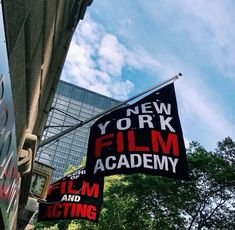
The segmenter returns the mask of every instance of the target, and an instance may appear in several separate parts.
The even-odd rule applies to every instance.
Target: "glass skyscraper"
[[[118,104],[119,101],[74,85],[64,81],[60,81],[58,85],[57,89],[44,131],[42,141],[72,126],[114,106]],[[55,169],[52,178],[52,182],[62,177],[68,166],[69,165],[78,166],[83,155],[87,153],[88,138],[89,136],[89,130],[92,123],[89,123],[64,136],[59,139],[44,146],[39,150],[36,156],[36,160],[51,166]]]

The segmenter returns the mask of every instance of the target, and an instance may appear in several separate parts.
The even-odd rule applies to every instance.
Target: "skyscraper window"
[[[114,106],[119,103],[119,101],[96,93],[61,80],[58,85],[57,89],[48,118],[43,135],[43,140],[60,132],[68,128],[67,126],[72,126],[93,116]],[[55,169],[52,176],[52,182],[64,176],[64,173],[69,165],[78,166],[84,154],[86,154],[89,134],[89,129],[92,123],[89,123],[66,135],[57,140],[46,145],[39,150],[36,156],[36,160],[37,160],[51,166]],[[52,127],[54,126],[61,126],[59,127]]]

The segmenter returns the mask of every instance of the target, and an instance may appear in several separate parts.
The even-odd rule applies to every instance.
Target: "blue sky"
[[[87,10],[84,20],[79,23],[73,38],[62,75],[62,79],[108,96],[123,100],[169,78],[182,71],[183,76],[175,82],[179,113],[186,143],[193,140],[197,141],[209,150],[214,150],[217,142],[228,136],[235,140],[235,28],[235,0],[196,0],[192,1],[186,0],[157,0],[153,1],[139,0],[94,0],[92,4]]]

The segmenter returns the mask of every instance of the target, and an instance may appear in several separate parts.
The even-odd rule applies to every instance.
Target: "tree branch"
[[[227,200],[224,200],[222,201],[218,204],[207,218],[203,221],[202,220],[202,225],[199,227],[203,227],[203,225],[205,225],[208,220],[212,217],[217,209],[224,204]]]

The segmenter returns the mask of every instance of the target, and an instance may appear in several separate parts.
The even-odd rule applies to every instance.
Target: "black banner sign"
[[[39,204],[39,208],[38,221],[46,221],[68,219],[85,219],[97,222],[100,214],[103,196],[103,184],[104,186],[103,177],[88,183],[85,179],[86,175],[86,169],[76,170],[74,173],[68,175],[62,179],[50,185],[47,197],[47,203],[43,202]]]
[[[188,171],[186,159],[186,154],[182,131],[178,114],[175,92],[173,82],[140,100],[132,105],[121,108],[109,113],[98,120],[91,126],[89,141],[87,159],[87,176],[91,178],[116,174],[142,173],[154,175],[159,175],[179,179],[187,179],[188,175]]]

